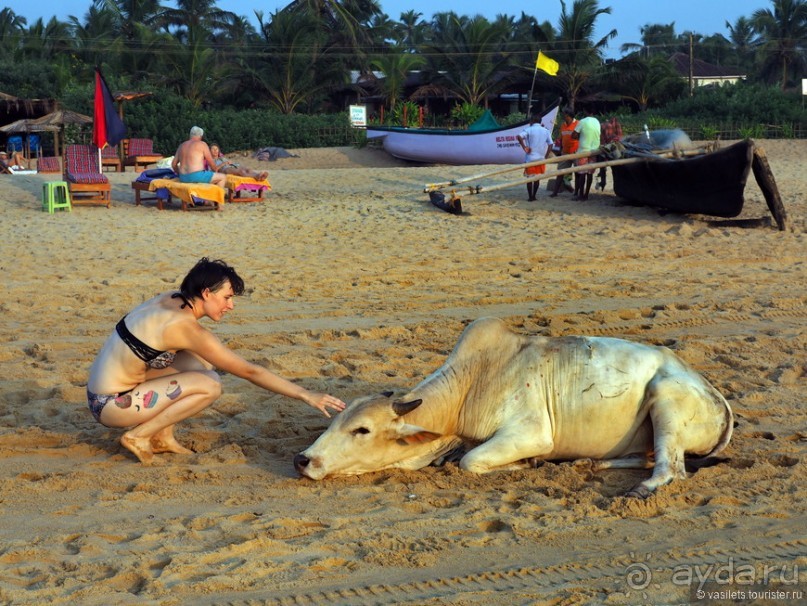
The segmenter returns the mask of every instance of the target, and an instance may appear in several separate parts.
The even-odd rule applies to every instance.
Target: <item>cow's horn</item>
[[[416,409],[422,403],[422,399],[418,399],[408,402],[398,402],[400,401],[393,402],[392,406],[394,411],[397,416],[402,416]]]

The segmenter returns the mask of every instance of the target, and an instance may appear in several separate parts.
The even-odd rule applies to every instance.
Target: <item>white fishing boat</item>
[[[484,116],[466,130],[430,129],[395,127],[367,126],[366,135],[368,139],[383,139],[383,149],[392,156],[400,159],[419,162],[458,165],[495,164],[517,164],[525,162],[525,155],[517,140],[517,135],[527,126],[526,122],[504,127],[497,126],[494,118],[487,110]],[[559,108],[555,106],[541,117],[541,123],[552,133]]]

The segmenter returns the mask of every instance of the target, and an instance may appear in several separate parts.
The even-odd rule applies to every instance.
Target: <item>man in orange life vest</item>
[[[563,121],[560,127],[560,155],[566,155],[573,154],[577,152],[579,145],[579,140],[573,138],[572,135],[578,123],[574,116],[574,111],[567,107],[562,110]],[[570,192],[574,191],[571,185],[571,175],[564,176],[555,178],[553,192],[549,197],[556,197],[560,191],[561,184]],[[571,168],[574,164],[574,160],[563,160],[558,164],[557,169],[560,170]]]

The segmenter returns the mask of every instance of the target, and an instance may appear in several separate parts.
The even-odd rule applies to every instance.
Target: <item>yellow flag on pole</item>
[[[552,76],[556,76],[558,72],[559,68],[559,63],[543,54],[540,50],[536,62],[536,68],[546,72],[547,73]]]

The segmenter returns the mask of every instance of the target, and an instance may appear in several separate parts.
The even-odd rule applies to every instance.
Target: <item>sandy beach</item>
[[[5,288],[0,315],[0,604],[98,605],[329,604],[517,605],[739,603],[697,600],[698,577],[717,582],[705,587],[746,591],[767,567],[773,588],[807,591],[807,208],[806,141],[757,141],[766,151],[790,220],[787,230],[717,226],[707,218],[621,204],[609,187],[582,203],[541,190],[537,202],[527,202],[524,186],[463,198],[464,216],[450,216],[429,204],[423,184],[485,172],[489,167],[414,166],[395,160],[380,150],[344,148],[289,150],[299,157],[263,163],[233,152],[231,158],[269,171],[272,190],[261,203],[227,204],[222,212],[189,212],[134,205],[133,172],[107,173],[112,183],[112,208],[82,206],[52,215],[41,211],[41,183],[56,175],[0,176],[3,233],[0,260]],[[442,364],[470,320],[498,316],[517,331],[546,335],[607,335],[668,346],[715,385],[734,408],[738,423],[722,464],[701,470],[642,501],[621,496],[649,471],[588,472],[569,463],[548,463],[535,469],[475,476],[450,465],[312,482],[297,476],[291,458],[314,441],[330,422],[314,409],[225,374],[223,395],[213,406],[178,426],[177,437],[197,455],[158,455],[154,466],[143,466],[117,442],[122,431],[103,428],[87,411],[85,389],[89,365],[117,320],[140,301],[177,285],[200,256],[226,259],[246,281],[247,291],[222,323],[207,325],[237,353],[311,389],[330,392],[346,400],[387,389],[404,392]],[[751,175],[742,219],[770,216],[761,191]],[[804,604],[795,600],[741,602],[759,604]]]

